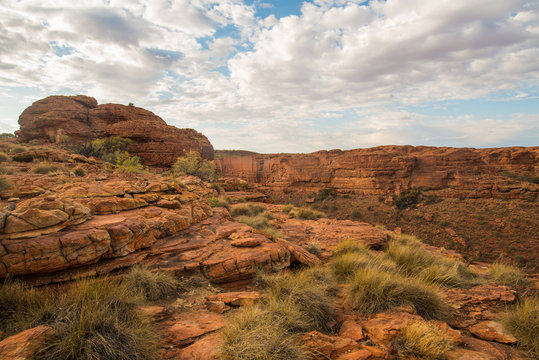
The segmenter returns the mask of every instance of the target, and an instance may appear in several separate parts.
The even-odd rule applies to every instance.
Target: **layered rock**
[[[223,154],[216,161],[220,175],[227,177],[238,177],[276,191],[287,191],[302,190],[315,191],[322,188],[334,188],[341,191],[369,195],[380,195],[415,188],[426,188],[438,190],[448,190],[443,195],[451,197],[526,197],[537,193],[538,185],[531,182],[516,181],[513,177],[521,176],[536,177],[539,160],[539,147],[520,147],[487,149],[398,146],[383,146],[366,149],[321,151],[309,154]]]
[[[51,96],[35,102],[22,113],[19,118],[20,129],[17,133],[21,140],[27,142],[34,139],[43,141],[60,142],[64,136],[68,136],[71,143],[82,143],[95,138],[117,136],[133,140],[128,149],[130,153],[139,156],[146,165],[155,166],[170,166],[185,150],[197,150],[204,158],[213,159],[213,147],[205,136],[192,129],[180,129],[166,124],[161,118],[150,111],[134,106],[126,106],[118,104],[108,104],[98,105],[96,99],[86,96],[77,96]]]

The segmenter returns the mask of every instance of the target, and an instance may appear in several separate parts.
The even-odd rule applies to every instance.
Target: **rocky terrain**
[[[117,104],[98,104],[95,98],[79,95],[77,96],[50,96],[35,102],[22,113],[19,118],[20,129],[17,133],[22,141],[27,142],[34,140],[55,143],[66,143],[73,144],[86,142],[92,139],[115,136],[131,139],[132,143],[129,147],[129,152],[141,158],[144,164],[151,166],[169,166],[186,150],[197,150],[204,158],[213,159],[213,147],[206,137],[193,129],[180,129],[166,124],[160,117],[149,111],[135,106],[128,106]]]
[[[75,154],[62,145],[61,135],[80,142],[97,137],[120,136],[134,140],[129,151],[143,158],[148,165],[170,165],[183,149],[198,149],[208,158],[214,153],[210,143],[199,133],[167,127],[161,119],[146,110],[122,105],[98,105],[93,98],[79,97],[52,97],[36,102],[21,115],[19,137],[0,140],[0,149],[3,153],[0,198],[0,306],[4,313],[0,313],[0,359],[54,359],[51,344],[63,343],[71,313],[57,319],[53,313],[88,306],[103,323],[87,325],[99,335],[112,336],[112,343],[122,347],[131,340],[99,309],[131,309],[114,315],[123,320],[148,323],[157,345],[149,357],[125,354],[126,358],[187,359],[422,359],[475,360],[533,359],[537,354],[536,342],[508,330],[503,313],[538,296],[538,285],[534,276],[526,277],[515,268],[474,261],[449,248],[439,248],[402,234],[402,228],[376,226],[353,215],[328,217],[311,208],[355,199],[343,195],[384,195],[416,187],[430,187],[447,199],[499,197],[502,201],[528,201],[522,197],[537,194],[537,184],[530,182],[527,190],[499,171],[535,177],[537,147],[488,150],[397,147],[291,155],[228,154],[216,161],[224,177],[213,183],[157,167],[134,173],[98,159]],[[111,298],[142,264],[145,275],[170,276],[178,282],[167,296],[146,298],[141,304]],[[104,360],[113,350],[100,346],[95,334],[83,328],[78,333]],[[51,295],[60,305],[53,311],[55,301],[26,300],[20,314],[12,312],[21,293],[48,299]],[[420,340],[429,346],[445,343],[434,358],[426,349],[414,348],[408,342],[433,335],[435,340]],[[302,208],[280,204],[289,191],[300,193]],[[338,190],[330,199],[316,199],[316,191],[330,187]],[[536,327],[536,307],[532,301],[530,316],[521,320]],[[406,338],[413,326],[427,327],[420,336]],[[361,282],[373,275],[372,295],[362,293],[369,287]],[[28,308],[39,305],[49,310],[35,313]],[[426,220],[429,205],[417,207]],[[145,341],[152,336],[140,335],[132,344]],[[91,286],[104,283],[101,295]],[[21,318],[38,316],[38,320],[21,322]],[[42,138],[46,143],[24,143]],[[76,324],[89,320],[81,315]],[[194,134],[190,144],[185,134]],[[281,353],[287,348],[294,356]],[[86,287],[89,293],[76,293]]]

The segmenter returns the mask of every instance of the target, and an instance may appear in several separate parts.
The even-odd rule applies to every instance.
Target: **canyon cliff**
[[[77,96],[50,96],[35,102],[22,113],[19,118],[20,129],[17,133],[18,137],[24,142],[35,140],[57,143],[67,140],[70,144],[83,143],[96,138],[117,136],[133,140],[127,149],[132,154],[140,157],[145,165],[154,166],[170,166],[185,150],[197,150],[204,158],[213,159],[214,153],[212,145],[204,135],[192,129],[180,129],[166,124],[164,120],[150,111],[138,107],[115,104],[106,104],[98,105],[96,99],[88,96],[79,95]]]
[[[539,159],[539,147],[516,147],[484,149],[413,146],[382,146],[366,149],[320,151],[308,154],[266,154],[223,152],[217,154],[216,164],[221,175],[225,177],[239,177],[253,184],[257,184],[273,191],[314,191],[324,188],[334,188],[340,191],[365,195],[379,195],[417,188],[443,190],[444,197],[476,197],[523,198],[528,197],[530,192],[537,193],[537,186],[533,180],[537,175],[537,167]],[[527,177],[532,180],[524,187],[513,178]]]

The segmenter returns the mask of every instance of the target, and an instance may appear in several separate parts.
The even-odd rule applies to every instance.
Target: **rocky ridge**
[[[87,142],[91,139],[116,136],[131,139],[132,142],[128,148],[129,152],[141,158],[144,164],[151,166],[170,166],[186,150],[197,150],[204,158],[213,159],[213,147],[206,137],[193,129],[180,129],[166,124],[161,118],[150,111],[134,106],[128,106],[117,104],[104,104],[98,105],[96,99],[78,94],[77,96],[50,96],[35,102],[22,113],[19,118],[20,129],[16,133],[23,142],[28,142],[34,140],[56,143],[64,142],[66,136],[70,144]]]

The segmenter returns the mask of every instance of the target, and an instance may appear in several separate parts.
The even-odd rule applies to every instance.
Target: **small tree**
[[[173,171],[178,174],[183,175],[194,175],[204,180],[212,180],[215,176],[216,169],[216,165],[211,161],[202,158],[200,154],[196,151],[190,150],[182,156],[177,158],[177,159],[173,166]]]

